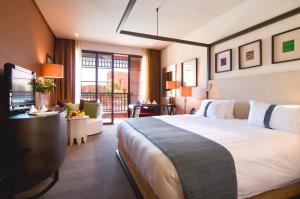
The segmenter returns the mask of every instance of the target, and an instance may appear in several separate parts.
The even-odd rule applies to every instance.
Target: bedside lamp
[[[176,89],[176,81],[166,81],[166,89],[167,89],[171,90],[171,94],[170,98],[169,103],[172,104],[172,90],[175,89]]]
[[[184,102],[185,103],[184,110],[184,115],[186,112],[186,108],[187,98],[188,96],[192,96],[192,87],[181,87],[181,96],[184,96],[185,97]]]
[[[63,78],[64,74],[64,72],[63,65],[59,64],[43,64],[42,69],[42,76],[48,78]]]

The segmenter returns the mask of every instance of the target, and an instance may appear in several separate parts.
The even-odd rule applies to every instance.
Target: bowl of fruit
[[[70,118],[75,117],[81,117],[85,116],[85,112],[77,110],[70,110],[68,113],[68,117],[72,117]]]

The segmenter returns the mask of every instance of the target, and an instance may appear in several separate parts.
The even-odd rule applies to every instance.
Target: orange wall
[[[54,36],[37,8],[32,0],[1,0],[0,3],[0,70],[2,70],[5,63],[10,62],[29,69],[38,73],[39,75],[41,72],[41,63],[45,62],[47,52],[53,58],[54,44]]]
[[[41,72],[41,63],[45,62],[47,52],[53,58],[54,46],[54,41],[55,37],[47,25],[39,11],[32,0],[0,0],[0,75],[2,80],[3,69],[3,65],[8,62],[16,64],[24,67],[36,72],[39,76]],[[1,84],[0,87],[0,139],[1,141],[1,136],[3,124],[3,95]]]

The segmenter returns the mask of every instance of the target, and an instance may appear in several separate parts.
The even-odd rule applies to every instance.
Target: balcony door
[[[101,102],[102,116],[105,124],[111,124],[114,122],[114,118],[122,118],[127,117],[128,107],[128,103],[130,98],[129,93],[130,93],[129,88],[129,57],[131,56],[121,54],[105,53],[96,52],[90,51],[83,51],[82,53],[81,88],[81,99],[92,101],[96,101]]]
[[[87,51],[83,51],[82,54],[81,82],[81,99],[90,101],[94,101],[101,102],[101,107],[103,120],[104,124],[112,124],[113,122],[113,71],[113,54],[93,52]]]

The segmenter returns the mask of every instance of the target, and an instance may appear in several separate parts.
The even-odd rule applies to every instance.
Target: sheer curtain
[[[78,40],[76,40],[75,43],[75,103],[79,104],[81,97],[81,64],[82,60],[81,51],[81,42]]]

